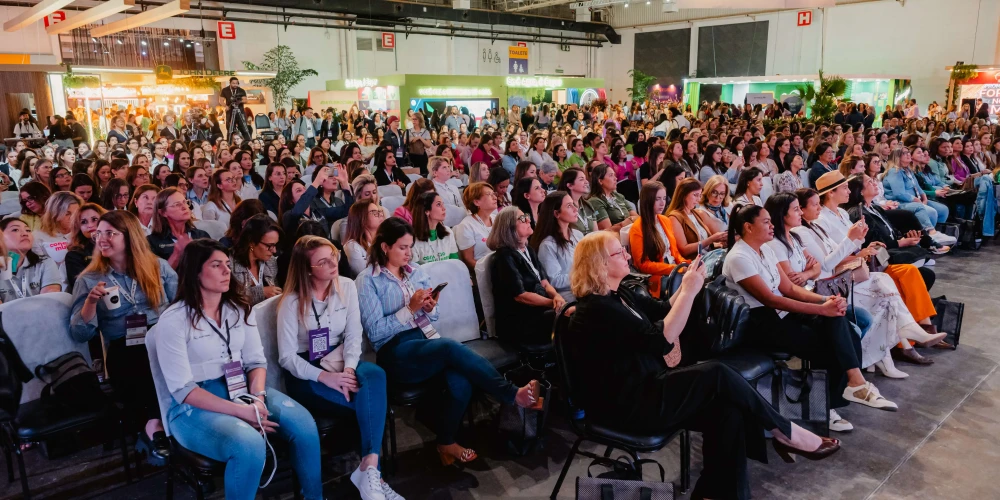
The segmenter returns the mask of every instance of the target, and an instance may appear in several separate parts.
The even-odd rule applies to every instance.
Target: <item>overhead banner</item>
[[[529,47],[510,46],[509,49],[509,74],[514,75],[528,75],[528,69]]]
[[[770,93],[746,93],[746,103],[752,105],[758,105],[766,106],[770,104],[773,104],[775,99],[774,94]]]

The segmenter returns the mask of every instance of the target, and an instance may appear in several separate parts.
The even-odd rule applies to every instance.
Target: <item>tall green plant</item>
[[[804,105],[809,105],[813,119],[819,121],[831,121],[837,110],[837,98],[843,96],[847,89],[847,84],[846,80],[838,76],[827,78],[819,71],[819,85],[804,85],[798,89]],[[845,102],[850,99],[840,99]]]
[[[632,69],[627,72],[627,76],[633,80],[633,86],[626,89],[631,101],[636,102],[644,101],[650,98],[651,94],[651,88],[656,82],[656,77],[651,76],[638,69]]]
[[[252,79],[248,82],[254,86],[266,87],[271,90],[274,102],[276,108],[284,107],[289,101],[289,94],[291,90],[308,76],[318,76],[317,71],[310,69],[300,69],[296,59],[289,46],[280,45],[264,53],[263,62],[258,65],[249,61],[243,61],[245,68],[251,71],[272,71],[276,73],[275,78],[261,79]]]

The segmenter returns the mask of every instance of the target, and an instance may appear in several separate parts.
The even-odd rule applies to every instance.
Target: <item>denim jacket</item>
[[[920,187],[916,178],[911,171],[900,168],[895,168],[888,171],[882,180],[885,191],[885,199],[895,201],[902,203],[908,203],[913,202],[915,197],[919,199],[921,192]]]
[[[356,278],[363,329],[376,351],[398,334],[417,327],[414,316],[425,315],[430,321],[436,321],[439,315],[437,308],[428,313],[419,308],[416,313],[411,313],[407,307],[411,294],[405,291],[403,286],[408,285],[414,290],[431,288],[430,277],[418,267],[407,266],[403,268],[404,280],[401,282],[389,272],[380,266],[368,266]]]

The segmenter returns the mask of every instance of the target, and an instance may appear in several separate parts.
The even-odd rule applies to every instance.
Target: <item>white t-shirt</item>
[[[780,272],[777,267],[778,260],[773,251],[768,245],[762,245],[759,253],[755,251],[747,244],[742,239],[735,243],[726,256],[723,266],[723,273],[726,277],[726,285],[730,288],[737,291],[745,300],[746,304],[751,308],[763,307],[763,304],[741,286],[739,282],[753,276],[760,276],[773,294],[777,296],[783,296],[779,290],[780,280]],[[777,310],[779,316],[783,318],[788,312]]]
[[[412,249],[412,262],[419,265],[456,258],[458,251],[455,240],[455,231],[449,231],[447,236],[443,238],[438,238],[435,231],[434,238],[423,241],[415,239]]]
[[[801,272],[805,269],[806,263],[803,246],[793,236],[788,239],[788,243],[793,247],[791,251],[780,241],[776,238],[766,244],[774,253],[779,262],[788,261],[792,272]]]
[[[47,257],[51,259],[58,269],[64,289],[66,288],[66,276],[65,261],[70,243],[70,239],[68,235],[58,233],[54,236],[50,236],[43,231],[37,231],[34,234],[35,239],[32,249],[34,253],[43,258]]]
[[[454,228],[455,241],[459,250],[465,250],[469,248],[474,248],[474,259],[478,260],[490,252],[486,244],[492,226],[488,227],[475,215],[468,216]],[[494,217],[493,214],[490,215],[491,221]]]

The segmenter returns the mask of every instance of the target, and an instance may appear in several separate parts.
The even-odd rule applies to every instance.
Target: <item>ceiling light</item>
[[[168,46],[171,44],[168,42],[164,42],[163,44],[164,46]]]
[[[146,56],[147,54],[144,50],[141,54],[142,56]]]
[[[116,43],[120,45],[124,44],[123,43],[121,39],[116,39]]]
[[[148,43],[144,40],[143,40],[140,42],[142,46],[146,46],[147,44]]]
[[[628,9],[627,8],[629,7],[629,3],[625,2],[627,3],[624,3],[624,8]]]
[[[97,39],[93,37],[91,38],[92,42],[97,43]]]

